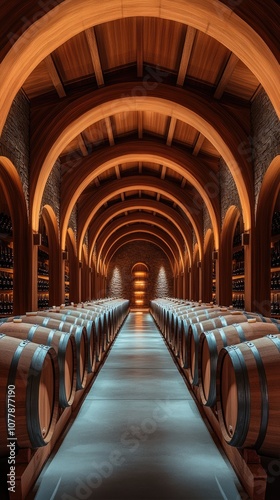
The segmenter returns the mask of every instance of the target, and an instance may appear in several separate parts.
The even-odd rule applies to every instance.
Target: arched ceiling
[[[68,223],[73,209],[78,206],[78,251],[80,259],[85,235],[89,233],[90,259],[94,248],[100,249],[98,260],[104,249],[104,234],[108,241],[114,240],[113,251],[138,233],[128,231],[125,238],[125,218],[132,224],[146,224],[147,232],[151,232],[151,217],[155,222],[154,227],[168,228],[171,241],[180,241],[178,253],[190,252],[193,231],[201,255],[203,244],[203,220],[208,210],[213,232],[215,248],[219,247],[220,225],[218,172],[220,159],[224,159],[235,181],[241,204],[245,229],[250,229],[253,215],[252,167],[244,154],[250,132],[250,107],[255,97],[262,88],[267,92],[276,111],[280,115],[279,31],[280,9],[277,1],[250,0],[233,2],[213,0],[143,0],[140,5],[130,0],[57,0],[53,2],[32,0],[5,2],[0,14],[2,18],[0,84],[1,130],[13,98],[21,87],[30,101],[31,109],[31,220],[33,229],[37,230],[45,185],[55,162],[59,160],[61,167],[61,245],[65,248]],[[107,253],[109,263],[112,253],[111,246]],[[158,236],[155,243],[164,246]]]

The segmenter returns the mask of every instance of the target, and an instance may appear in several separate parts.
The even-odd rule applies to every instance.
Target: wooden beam
[[[137,19],[137,32],[136,36],[137,48],[137,55],[136,53],[137,59],[137,77],[143,77],[143,20],[140,16]]]
[[[142,162],[139,162],[139,174],[142,174],[142,166],[143,166]]]
[[[139,198],[141,198],[142,194],[141,190],[138,191]]]
[[[171,117],[167,138],[166,144],[169,146],[171,146],[173,138],[176,125],[177,119],[175,117]]]
[[[177,85],[179,86],[183,86],[185,79],[189,62],[193,46],[196,33],[196,29],[188,25],[187,29],[184,45],[182,53],[180,65],[178,73],[177,81]]]
[[[85,30],[85,32],[90,52],[92,62],[94,71],[96,78],[97,84],[99,87],[104,85],[104,80],[99,53],[97,43],[95,32],[93,27],[89,29]]]
[[[120,179],[121,177],[120,173],[120,169],[119,165],[116,165],[115,168],[116,175],[117,179]]]
[[[193,155],[196,156],[197,156],[201,148],[205,138],[203,134],[199,133],[199,134],[196,141],[193,151]]]
[[[166,171],[166,166],[164,165],[162,166],[161,175],[161,179],[165,179]]]
[[[156,200],[156,201],[160,201],[160,197],[161,197],[160,193],[157,193]]]
[[[82,134],[79,134],[78,136],[78,140],[80,151],[81,149],[82,154],[84,157],[88,156],[88,151],[83,137]]]
[[[219,81],[218,85],[214,94],[214,98],[216,99],[220,99],[228,83],[237,64],[239,60],[239,59],[235,54],[231,53],[222,75]]]
[[[111,119],[110,117],[106,117],[105,120],[106,127],[109,141],[110,146],[113,146],[115,144],[113,132],[111,121]]]
[[[186,184],[186,178],[183,178],[181,184],[181,188],[184,188]]]
[[[100,182],[97,176],[94,180],[96,186],[99,187],[100,186]]]
[[[48,72],[52,81],[57,93],[60,98],[65,97],[66,95],[63,85],[63,84],[57,70],[52,57],[50,53],[45,59],[45,62],[47,69]]]
[[[124,203],[125,199],[125,195],[122,191],[121,195],[121,199]]]
[[[140,111],[137,112],[138,120],[138,138],[141,139],[143,138],[143,113]]]

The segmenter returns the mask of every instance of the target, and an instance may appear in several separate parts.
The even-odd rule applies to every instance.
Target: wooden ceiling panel
[[[137,63],[136,62],[136,18],[127,18],[110,22],[96,26],[95,29],[96,36],[99,53],[102,63],[102,68],[104,72],[108,71],[113,68],[121,67]]]
[[[179,120],[177,120],[173,138],[173,141],[181,143],[183,143],[189,146],[193,146],[197,136],[197,130],[195,129],[189,125]]]
[[[146,111],[142,113],[143,115],[143,122],[144,134],[145,132],[158,136],[165,136],[167,132],[168,128],[167,128],[170,120],[168,116],[158,113],[150,112]]]
[[[137,133],[138,127],[138,113],[133,111],[132,112],[118,113],[113,115],[111,119],[113,131],[115,136],[121,136],[126,135],[129,133],[133,133],[133,132]]]
[[[214,146],[208,139],[204,137],[204,140],[200,150],[200,153],[206,154],[217,157],[218,159],[221,155],[220,154]]]
[[[220,77],[221,69],[225,66],[231,52],[224,46],[208,35],[201,32],[197,31],[191,56],[187,72],[187,77],[191,77],[191,78],[206,82],[213,85],[217,83]]]
[[[83,131],[83,135],[87,144],[94,145],[92,146],[96,147],[104,143],[108,143],[108,135],[105,121],[104,120],[100,120],[94,124]]]
[[[76,137],[65,147],[63,151],[62,151],[60,156],[64,156],[73,151],[79,150],[79,141],[78,137]],[[81,155],[82,157],[82,154]]]
[[[172,182],[174,182],[178,184],[178,186],[180,186],[182,181],[182,176],[178,173],[176,172],[172,169],[167,167],[166,172],[165,178],[168,180],[172,180]]]
[[[94,73],[93,65],[91,60],[90,53],[86,37],[84,32],[83,32],[73,37],[56,49],[52,56],[59,74],[64,84],[73,81],[80,80]]]
[[[45,61],[42,61],[35,69],[30,75],[23,85],[23,89],[29,99],[31,99],[48,92],[54,91],[54,86],[51,78],[46,66]]]
[[[251,100],[256,91],[259,86],[259,82],[250,70],[246,67],[242,61],[238,61],[232,74],[231,78],[226,87],[225,92],[227,92],[243,99]]]
[[[168,69],[173,73],[177,72],[179,68],[181,56],[184,44],[186,29],[185,25],[172,21],[146,17],[148,18],[144,18],[143,27],[144,59],[145,63],[158,67]],[[146,72],[150,71],[146,67]],[[164,78],[164,74],[160,76]],[[168,77],[168,71],[166,75]]]

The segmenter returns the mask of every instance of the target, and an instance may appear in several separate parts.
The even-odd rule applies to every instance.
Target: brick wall
[[[4,127],[2,135],[0,139],[0,154],[10,159],[17,170],[21,179],[26,200],[28,207],[29,199],[29,174],[30,152],[29,141],[30,119],[30,109],[29,102],[24,93],[20,91],[15,98],[12,105]]]
[[[60,226],[60,197],[61,175],[61,167],[59,159],[54,165],[50,174],[47,181],[43,195],[42,202],[42,207],[47,204],[52,207],[57,218],[58,226]]]
[[[132,300],[133,278],[131,271],[134,264],[138,262],[143,262],[148,266],[149,270],[147,292],[147,301],[157,297],[173,296],[173,276],[169,261],[165,254],[156,246],[148,242],[131,242],[120,248],[113,257],[108,270],[106,295],[110,296],[127,298]]]
[[[276,155],[280,154],[280,122],[275,112],[267,95],[264,91],[261,91],[253,101],[251,111],[251,151],[248,153],[254,164],[255,178],[255,200],[257,204],[258,197],[265,172]]]
[[[228,167],[223,159],[221,157],[220,162],[219,174],[220,190],[220,196],[221,218],[221,227],[222,227],[225,216],[228,209],[231,205],[236,205],[241,211],[241,206],[239,197],[235,182],[231,173]]]

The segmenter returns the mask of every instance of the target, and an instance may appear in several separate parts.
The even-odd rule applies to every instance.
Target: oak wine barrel
[[[62,332],[41,326],[28,323],[24,323],[20,320],[15,320],[15,322],[10,322],[0,323],[0,333],[3,333],[8,336],[49,346],[54,348],[57,354],[59,371],[59,403],[62,408],[72,405],[76,390],[76,347],[74,337],[69,333]]]
[[[218,355],[217,374],[217,411],[223,437],[229,445],[240,448],[253,448],[261,455],[279,458],[280,442],[280,400],[279,396],[280,376],[280,335],[268,335],[268,336],[236,345],[223,348]]]
[[[14,321],[14,319],[21,319],[23,323],[30,323],[47,327],[47,328],[54,329],[64,332],[70,333],[74,336],[76,347],[76,390],[85,389],[87,379],[88,349],[88,345],[86,328],[81,325],[75,325],[65,321],[60,321],[54,318],[41,316],[36,313],[38,312],[31,312],[24,315],[4,319],[9,322]]]
[[[39,311],[36,313],[40,316],[48,317],[62,321],[68,323],[85,327],[87,332],[87,336],[88,350],[87,348],[88,358],[87,370],[89,374],[94,371],[96,362],[96,349],[95,334],[92,321],[89,319],[84,318],[80,316],[76,316],[69,314],[63,313],[59,310],[55,311],[49,310],[51,311]]]
[[[188,363],[187,372],[190,383],[194,385],[198,385],[198,352],[199,340],[201,333],[207,331],[237,323],[243,323],[248,321],[248,319],[254,319],[259,322],[264,321],[270,322],[270,318],[265,318],[262,316],[257,314],[238,311],[234,311],[229,314],[229,311],[225,311],[217,316],[210,319],[206,320],[190,325],[189,328],[186,341],[187,343],[187,355]]]
[[[57,356],[54,348],[0,334],[0,368],[1,372],[0,383],[0,452],[1,456],[9,455],[8,443],[16,442],[15,448],[30,448],[35,449],[46,445],[52,437],[58,417],[59,406],[58,401],[58,365]]]
[[[235,324],[222,328],[214,329],[216,330],[201,333],[199,342],[198,357],[199,390],[201,401],[203,405],[213,407],[216,403],[216,375],[218,355],[222,348],[231,345],[236,345],[242,342],[254,340],[258,338],[263,337],[269,334],[280,334],[280,323],[268,323],[258,322],[253,319],[249,319],[247,323]]]

